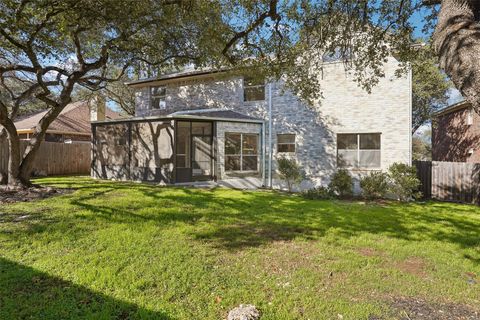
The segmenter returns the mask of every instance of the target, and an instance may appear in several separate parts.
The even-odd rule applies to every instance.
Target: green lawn
[[[395,319],[409,314],[397,307],[397,302],[419,300],[430,306],[447,305],[477,310],[480,303],[480,207],[434,202],[414,204],[318,201],[266,191],[207,190],[150,186],[142,184],[94,181],[88,178],[43,178],[35,182],[45,185],[74,188],[74,193],[34,202],[0,206],[0,319],[223,319],[232,307],[242,303],[255,304],[263,314],[262,319]]]

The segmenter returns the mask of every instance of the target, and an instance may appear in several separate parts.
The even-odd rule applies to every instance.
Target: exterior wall
[[[95,124],[92,163],[92,176],[96,178],[107,179],[124,180],[147,181],[167,184],[172,182],[173,162],[173,148],[174,142],[173,123],[169,121],[165,122],[157,121],[158,122],[142,122],[107,124]]]
[[[323,97],[310,106],[304,103],[284,87],[281,82],[272,82],[272,147],[274,159],[280,156],[276,149],[276,135],[280,133],[296,133],[296,153],[284,155],[296,158],[305,171],[307,179],[303,183],[303,187],[328,183],[331,176],[337,168],[336,157],[336,134],[341,133],[381,133],[381,167],[376,170],[385,169],[394,162],[402,162],[411,163],[411,74],[398,78],[394,75],[399,63],[391,57],[385,65],[385,77],[380,79],[370,94],[359,87],[342,63],[332,63],[324,65],[322,70],[318,71]],[[176,82],[171,80],[165,82],[167,94],[165,110],[148,111],[148,86],[137,88],[137,115],[146,116],[166,114],[179,110],[213,108],[229,109],[255,117],[268,120],[267,96],[265,101],[243,102],[243,86],[242,77],[232,76],[228,78],[205,78],[201,80],[181,81]],[[353,176],[364,174],[367,170],[352,170]]]
[[[480,162],[480,117],[477,113],[472,112],[473,120],[470,126],[467,121],[468,115],[471,111],[471,108],[467,107],[445,114],[438,116],[433,126],[432,135],[432,161],[470,162]],[[473,149],[473,153],[468,152]]]

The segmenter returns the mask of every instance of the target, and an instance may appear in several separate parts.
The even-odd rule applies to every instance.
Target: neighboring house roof
[[[88,102],[82,101],[81,102],[71,103],[66,106],[55,120],[50,125],[46,132],[51,132],[74,133],[87,135],[91,135],[90,112]],[[42,111],[27,117],[14,123],[18,131],[32,131],[42,118],[48,111]],[[112,120],[121,118],[120,114],[106,107],[106,120]]]
[[[446,107],[439,111],[434,114],[435,117],[441,116],[467,108],[471,107],[471,105],[468,101],[464,100],[463,101],[456,103]]]

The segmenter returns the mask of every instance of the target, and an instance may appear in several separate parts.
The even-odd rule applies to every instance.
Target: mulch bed
[[[9,204],[17,202],[26,202],[38,200],[60,195],[67,194],[74,191],[71,189],[56,189],[48,187],[33,187],[26,189],[20,189],[12,190],[2,186],[0,188],[0,204]]]

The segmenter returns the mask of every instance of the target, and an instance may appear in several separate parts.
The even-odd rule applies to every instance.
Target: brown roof
[[[65,107],[56,119],[52,122],[46,132],[53,131],[69,133],[91,134],[90,113],[88,102],[82,101],[80,102],[70,103]],[[28,130],[33,129],[47,112],[46,110],[38,113],[34,114],[15,123],[17,130]],[[106,120],[112,120],[121,118],[120,114],[111,110],[110,108],[106,107]]]

